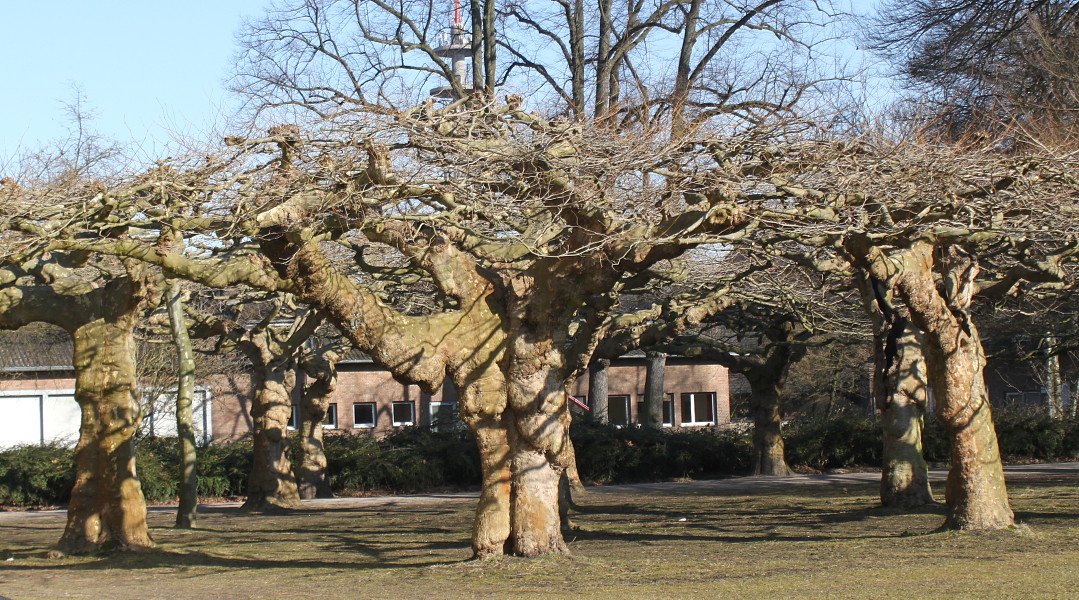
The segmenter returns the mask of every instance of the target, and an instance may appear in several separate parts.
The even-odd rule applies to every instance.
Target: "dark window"
[[[664,400],[662,410],[662,424],[668,426],[672,426],[674,422],[673,416],[674,394],[667,394],[668,399]],[[638,423],[644,423],[645,407],[645,403],[643,400],[637,403],[637,419]]]
[[[447,427],[451,427],[458,421],[457,412],[457,405],[454,403],[436,402],[432,402],[430,406],[431,408],[431,426],[436,429],[442,426]]]
[[[362,403],[353,403],[353,410],[354,414],[353,423],[353,427],[374,427],[376,424],[376,407],[375,403],[367,402]]]
[[[297,405],[290,405],[290,416],[288,421],[287,428],[292,429],[297,429],[298,427],[299,410]]]
[[[628,425],[630,422],[630,415],[629,411],[630,403],[630,397],[627,395],[610,395],[608,398],[608,414],[609,422],[614,425]]]
[[[392,413],[393,425],[398,426],[414,425],[414,403],[410,401],[402,401],[400,402],[394,402],[392,406]]]

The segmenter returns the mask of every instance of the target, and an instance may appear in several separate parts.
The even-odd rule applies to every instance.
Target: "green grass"
[[[573,515],[575,531],[567,537],[574,555],[570,558],[506,559],[487,563],[468,562],[468,530],[474,501],[470,499],[378,499],[369,504],[306,510],[284,515],[248,515],[230,508],[203,511],[200,531],[171,530],[172,511],[151,512],[152,532],[160,548],[148,554],[48,559],[45,553],[63,529],[63,514],[0,515],[0,558],[15,557],[0,564],[0,595],[18,600],[63,598],[388,598],[616,598],[622,600],[645,598],[1071,598],[1079,585],[1079,474],[1014,476],[1010,481],[1011,498],[1021,525],[1014,530],[985,534],[931,533],[942,520],[940,508],[908,515],[875,507],[875,485],[799,486],[749,495],[745,489],[703,492],[691,484],[674,486],[664,493],[619,490],[586,492],[578,497],[583,510]]]

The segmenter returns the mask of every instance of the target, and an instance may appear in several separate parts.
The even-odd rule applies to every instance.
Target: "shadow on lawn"
[[[357,558],[365,557],[369,560],[353,561],[338,561],[295,559],[273,559],[219,555],[195,550],[176,552],[159,549],[136,553],[103,554],[88,562],[65,564],[4,565],[3,570],[40,571],[46,570],[65,571],[86,571],[122,569],[129,570],[166,568],[171,569],[200,568],[222,569],[230,571],[267,569],[354,570],[392,569],[404,567],[415,568],[457,564],[464,561],[440,559],[417,560],[413,557],[389,558],[377,548],[385,544],[363,544],[354,542],[347,547],[343,546],[339,550],[350,552]],[[42,550],[25,550],[7,553],[17,560],[41,558]],[[433,543],[412,548],[467,548],[467,543]]]

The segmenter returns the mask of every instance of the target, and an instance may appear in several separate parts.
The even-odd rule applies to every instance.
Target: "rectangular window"
[[[673,417],[674,393],[667,393],[667,399],[663,401],[662,414],[662,422],[663,426],[673,426],[674,421]],[[637,403],[637,417],[638,423],[644,423],[645,407],[645,403],[643,400]]]
[[[353,426],[357,428],[373,428],[376,424],[376,404],[372,402],[353,403]]]
[[[697,393],[685,393],[681,394],[680,398],[682,425],[713,425],[715,421],[714,413],[715,397],[715,393],[699,392]]]
[[[329,405],[327,409],[326,414],[321,425],[325,428],[337,428],[337,406],[335,403]]]
[[[623,426],[630,424],[630,397],[627,395],[608,395],[608,416],[610,424]]]
[[[415,420],[414,416],[415,412],[414,407],[414,403],[410,401],[401,401],[392,403],[392,420],[394,426],[409,426],[414,425]]]
[[[299,412],[298,405],[294,404],[290,406],[290,415],[287,426],[287,429],[292,430],[296,430],[298,427]]]
[[[457,408],[456,403],[436,402],[431,402],[430,407],[430,425],[437,430],[440,427],[451,427],[458,421]]]

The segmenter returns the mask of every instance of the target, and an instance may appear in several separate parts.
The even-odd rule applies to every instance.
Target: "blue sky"
[[[140,145],[145,156],[157,156],[172,136],[203,136],[213,124],[223,122],[230,109],[227,81],[236,48],[236,34],[244,20],[258,18],[272,0],[191,0],[164,2],[149,0],[0,0],[0,17],[5,25],[0,40],[0,55],[5,56],[4,93],[0,97],[0,165],[22,149],[31,149],[64,136],[71,126],[64,106],[81,96],[84,108],[92,117],[90,129],[122,143]],[[839,4],[865,11],[874,0],[837,0]]]
[[[20,148],[30,148],[64,135],[68,123],[64,106],[81,94],[94,117],[90,126],[99,132],[123,142],[140,143],[149,154],[172,133],[197,135],[228,109],[226,80],[236,47],[235,36],[245,18],[258,18],[270,0],[187,0],[170,2],[121,0],[0,0],[0,18],[5,24],[0,40],[0,55],[4,56],[4,92],[0,97],[0,159],[11,156]]]

